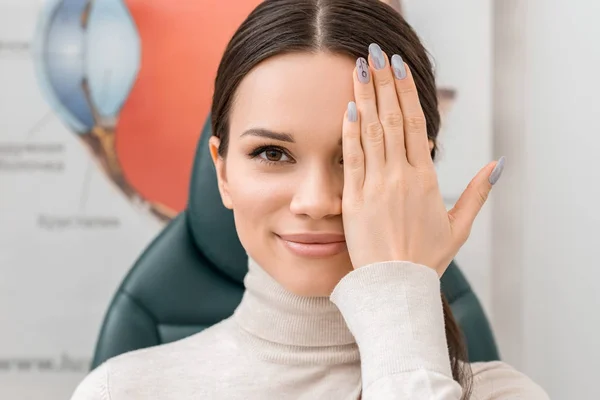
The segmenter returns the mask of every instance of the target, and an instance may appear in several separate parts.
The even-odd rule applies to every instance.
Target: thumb
[[[504,155],[496,162],[491,162],[479,171],[478,173],[471,181],[452,209],[448,213],[453,230],[461,239],[466,240],[470,233],[472,225],[476,217],[485,203],[493,186],[499,179],[504,169],[505,161]]]

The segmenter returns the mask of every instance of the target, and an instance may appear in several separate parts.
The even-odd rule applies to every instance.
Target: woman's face
[[[210,141],[211,153],[216,166],[221,196],[225,206],[233,210],[236,227],[240,240],[248,254],[285,288],[294,293],[305,296],[328,296],[336,285],[352,268],[343,237],[342,212],[343,169],[342,160],[341,132],[344,113],[348,102],[353,99],[352,77],[354,62],[351,58],[324,53],[313,54],[301,53],[276,56],[264,61],[247,75],[238,88],[230,115],[229,147],[225,160],[217,156],[218,138],[212,137]],[[322,244],[306,244],[318,241]]]

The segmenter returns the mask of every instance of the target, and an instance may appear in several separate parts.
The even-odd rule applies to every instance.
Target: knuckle
[[[406,196],[409,192],[410,186],[408,181],[404,179],[401,179],[397,184],[399,190],[401,194]]]
[[[403,125],[403,117],[401,113],[399,112],[394,112],[392,113],[386,113],[386,114],[382,116],[381,120],[382,124],[388,127],[397,128],[402,127]]]
[[[344,139],[351,140],[355,140],[360,138],[360,130],[356,129],[348,129],[344,131],[343,134]]]
[[[429,193],[438,189],[438,184],[437,177],[433,171],[426,169],[420,169],[416,171],[417,180],[419,185],[423,190],[424,192]]]
[[[347,214],[352,214],[358,212],[362,208],[363,200],[361,194],[355,194],[351,195],[345,195],[342,200],[342,213]]]
[[[398,174],[390,177],[391,181],[392,181],[397,193],[401,195],[407,195],[409,191],[409,185],[408,181]]]
[[[364,189],[364,196],[369,200],[377,200],[382,194],[386,193],[386,179],[383,178],[383,176],[370,176],[365,180]]]
[[[344,156],[344,165],[349,167],[355,169],[361,166],[363,162],[363,155],[359,152],[353,152]]]
[[[359,101],[363,102],[370,101],[374,101],[375,96],[373,92],[372,91],[364,90],[359,90],[356,94],[356,100]]]
[[[397,90],[398,95],[413,95],[417,94],[417,90],[415,85],[398,85]]]
[[[422,130],[426,128],[426,120],[423,114],[420,115],[405,117],[404,123],[408,130]]]
[[[379,140],[383,138],[383,129],[381,123],[377,121],[378,122],[371,122],[366,125],[365,130],[366,137],[373,140]]]
[[[384,191],[386,186],[384,181],[382,179],[378,179],[371,183],[371,194],[375,197],[379,197]]]
[[[467,188],[467,189],[473,192],[478,205],[481,207],[484,205],[488,198],[489,194],[489,192],[478,187],[477,186],[474,182],[470,182]]]
[[[388,87],[393,85],[394,83],[393,79],[391,74],[385,73],[377,77],[377,86],[382,87]]]
[[[487,200],[489,195],[487,191],[480,190],[476,190],[477,195],[477,199],[480,206],[483,207]]]

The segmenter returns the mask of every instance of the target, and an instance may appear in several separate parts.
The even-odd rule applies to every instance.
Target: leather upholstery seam
[[[158,325],[158,319],[138,300],[132,295],[122,288],[119,292],[122,294],[137,307],[151,319],[155,326],[155,329]],[[156,331],[156,332],[158,336],[158,331]]]

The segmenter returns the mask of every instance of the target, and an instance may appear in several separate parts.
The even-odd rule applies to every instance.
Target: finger
[[[408,162],[415,167],[426,166],[432,166],[433,162],[430,155],[427,133],[426,120],[420,102],[415,82],[409,67],[402,59],[399,55],[392,55],[392,66],[394,71],[396,88],[404,120],[404,128],[405,144]]]
[[[357,61],[354,76],[354,91],[358,112],[360,115],[361,137],[361,142],[365,160],[365,181],[372,177],[382,177],[385,164],[385,153],[383,127],[382,128],[377,112],[375,88],[373,87],[372,72],[367,62],[364,58],[360,57]]]
[[[342,139],[344,171],[344,196],[348,195],[352,196],[359,193],[362,189],[364,182],[365,173],[364,156],[361,143],[360,117],[355,102],[349,102],[347,110],[344,117],[342,132]]]
[[[471,228],[476,217],[485,203],[493,186],[499,180],[504,168],[505,158],[501,157],[497,162],[493,162],[482,168],[469,184],[455,205],[448,213],[451,221],[453,232],[455,232],[457,238],[464,242],[470,234]]]
[[[373,78],[376,95],[376,101],[379,119],[383,127],[386,159],[386,165],[392,168],[396,168],[407,163],[404,141],[403,116],[401,111],[393,75],[389,63],[387,56],[377,44],[371,44],[369,47],[369,59],[373,72]]]

